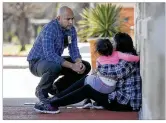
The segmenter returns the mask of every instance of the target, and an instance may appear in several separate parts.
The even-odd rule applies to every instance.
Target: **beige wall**
[[[134,30],[131,30],[131,26],[134,26],[134,7],[127,7],[129,8],[125,7],[123,8],[122,9],[120,14],[123,21],[124,18],[128,18],[128,21],[126,22],[124,22],[123,29],[120,31],[128,33],[133,39],[134,34],[133,36],[134,32]]]
[[[136,45],[139,52],[140,50],[141,63],[141,67],[142,83],[143,103],[142,112],[140,112],[140,118],[143,119],[166,119],[165,116],[165,54],[165,3],[137,3],[136,6]]]

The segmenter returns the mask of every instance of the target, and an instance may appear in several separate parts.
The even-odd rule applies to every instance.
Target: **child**
[[[99,66],[113,64],[117,64],[121,58],[122,59],[131,62],[137,62],[139,61],[139,57],[134,55],[124,53],[117,51],[116,51],[111,42],[109,39],[98,39],[98,40],[96,44],[96,52],[98,52],[100,56],[97,60],[97,69]],[[96,71],[97,74],[87,76],[87,78],[85,80],[85,84],[87,84],[91,85],[91,87],[97,91],[98,91],[105,94],[111,93],[115,89],[116,85],[117,79],[121,79],[119,78],[113,78],[115,79],[106,76],[107,74],[106,72],[106,75],[102,74],[100,71]]]

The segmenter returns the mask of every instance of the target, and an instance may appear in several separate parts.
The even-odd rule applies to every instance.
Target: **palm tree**
[[[115,33],[119,32],[121,28],[123,23],[122,22],[120,18],[120,12],[122,8],[121,6],[114,5],[110,3],[107,3],[103,4],[97,4],[95,8],[86,8],[82,10],[84,11],[80,14],[83,19],[78,22],[78,35],[81,41],[86,41],[88,38],[93,37],[112,37]]]

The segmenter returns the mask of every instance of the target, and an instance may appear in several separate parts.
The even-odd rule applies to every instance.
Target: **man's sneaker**
[[[41,102],[35,104],[34,109],[36,112],[43,113],[55,114],[60,112],[59,108],[55,106],[54,107],[47,103],[45,104]]]
[[[36,89],[35,93],[36,97],[40,100],[39,101],[46,103],[47,102],[48,94],[43,95],[45,94],[41,91],[43,90],[38,90]]]
[[[92,108],[95,109],[104,109],[104,107],[100,105],[96,102],[95,101],[92,105]]]
[[[83,107],[81,108],[86,109],[90,109],[92,106],[92,101],[90,99],[86,99],[84,102]]]

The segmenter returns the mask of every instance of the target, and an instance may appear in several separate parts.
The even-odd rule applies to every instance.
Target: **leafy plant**
[[[103,4],[97,4],[95,8],[86,8],[82,10],[84,11],[80,14],[83,19],[78,22],[78,35],[81,41],[86,41],[88,38],[93,37],[112,37],[115,33],[119,32],[121,28],[123,23],[122,22],[120,18],[120,14],[122,7],[120,6],[114,5],[110,3],[107,3]]]

